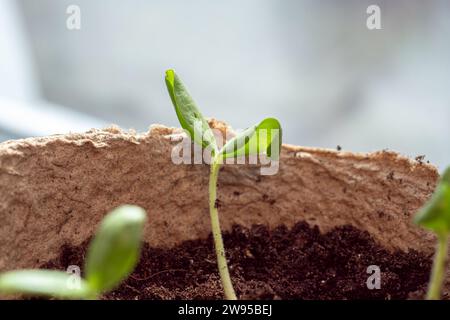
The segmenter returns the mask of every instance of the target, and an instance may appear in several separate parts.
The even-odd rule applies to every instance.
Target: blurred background
[[[242,129],[267,116],[278,116],[284,128],[284,143],[334,148],[339,144],[345,150],[358,151],[395,150],[409,156],[426,155],[426,159],[442,167],[450,162],[450,0],[399,0],[383,1],[347,0],[343,1],[313,0],[182,1],[108,0],[0,0],[0,140],[60,133],[81,131],[114,123],[123,127],[145,132],[152,123],[179,126],[163,81],[165,68],[174,68],[179,73],[205,115],[226,121],[235,128]],[[369,30],[366,25],[368,6],[373,4],[381,8],[381,30]],[[68,9],[72,4],[80,8],[80,30],[67,28]]]

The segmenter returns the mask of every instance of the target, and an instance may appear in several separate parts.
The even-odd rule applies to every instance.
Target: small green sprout
[[[437,300],[441,298],[442,285],[444,280],[448,246],[448,241],[450,233],[450,166],[442,175],[434,193],[431,198],[417,214],[415,217],[414,222],[419,225],[434,232],[437,236],[438,240],[437,251],[435,255],[427,296],[427,300]]]
[[[73,285],[73,275],[61,271],[43,270],[22,270],[6,272],[0,275],[0,294],[22,294],[34,296],[48,296],[63,299],[96,299],[103,293],[111,290],[118,286],[134,269],[139,259],[143,229],[146,219],[146,212],[140,207],[129,205],[125,205],[115,209],[106,215],[89,247],[85,264],[85,279],[79,279],[78,285]]]
[[[266,118],[258,124],[248,128],[231,139],[219,150],[216,139],[207,121],[202,115],[182,82],[173,70],[167,70],[165,79],[167,87],[179,121],[183,129],[185,129],[193,141],[205,149],[209,150],[211,155],[210,168],[209,191],[209,207],[213,237],[216,251],[218,267],[226,299],[233,300],[237,299],[230,277],[223,243],[217,206],[217,195],[216,193],[219,170],[224,161],[229,158],[234,158],[265,153],[271,160],[278,160],[280,151],[282,134],[280,124],[278,120],[273,118]]]

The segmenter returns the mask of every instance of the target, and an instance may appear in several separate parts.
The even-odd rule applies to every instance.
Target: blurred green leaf
[[[278,120],[274,118],[266,118],[258,124],[248,128],[245,130],[239,133],[233,138],[228,141],[222,149],[220,154],[224,158],[235,158],[246,155],[253,155],[265,152],[272,159],[277,160],[281,149],[282,139],[282,131],[281,126]]]
[[[146,219],[146,212],[141,208],[136,206],[126,205],[117,208],[108,214],[103,220],[99,229],[88,250],[85,269],[86,271],[86,279],[90,286],[98,292],[108,291],[114,288],[133,271],[139,259],[143,229]]]
[[[201,113],[184,85],[176,73],[172,70],[167,70],[165,79],[166,85],[178,118],[181,125],[189,134],[192,140],[204,148],[210,147],[212,151],[217,152],[217,144],[213,133],[208,123]]]
[[[434,193],[431,198],[417,214],[414,220],[415,223],[433,231],[439,235],[447,235],[450,231],[450,166],[442,175]]]
[[[73,285],[73,275],[58,271],[44,270],[20,270],[18,271],[14,271],[6,272],[0,275],[0,293],[7,294],[22,294],[34,296],[49,296],[58,298],[79,299],[88,298],[92,296],[92,292],[88,284],[81,278],[75,279],[79,285],[78,287]]]
[[[445,183],[450,185],[450,167],[446,169],[442,175],[440,179],[441,183]]]

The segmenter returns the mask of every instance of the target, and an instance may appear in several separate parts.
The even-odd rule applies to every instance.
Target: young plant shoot
[[[415,223],[430,230],[436,234],[438,240],[437,249],[434,260],[427,296],[427,300],[438,300],[441,296],[442,285],[444,280],[450,230],[450,168],[449,166],[441,177],[436,189],[432,197],[417,214],[414,220]]]
[[[228,141],[224,146],[220,148],[213,133],[207,121],[202,115],[181,80],[173,70],[167,70],[165,79],[167,87],[179,121],[182,126],[194,142],[209,151],[211,157],[210,166],[209,191],[209,207],[212,231],[217,259],[218,267],[226,299],[232,300],[236,300],[236,295],[230,277],[222,237],[217,206],[217,185],[219,169],[226,159],[265,154],[272,160],[278,160],[281,144],[282,133],[279,121],[273,118],[266,118],[258,124],[251,126]]]
[[[97,299],[100,295],[117,287],[134,269],[139,259],[142,233],[146,218],[146,212],[140,207],[128,205],[123,205],[106,215],[89,247],[85,264],[85,279],[77,278],[74,283],[73,274],[60,271],[42,270],[22,270],[6,272],[0,275],[0,294],[22,294],[34,296],[48,296],[63,299]]]

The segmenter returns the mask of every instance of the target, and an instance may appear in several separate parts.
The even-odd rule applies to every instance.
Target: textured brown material
[[[156,125],[146,134],[138,134],[114,128],[95,130],[82,134],[71,134],[4,142],[0,147],[0,270],[37,266],[55,257],[64,243],[79,245],[89,237],[108,210],[125,203],[140,205],[148,211],[149,218],[144,237],[151,246],[170,247],[188,239],[206,238],[210,231],[208,208],[208,165],[174,165],[171,160],[172,147],[179,143],[181,130]],[[272,176],[261,176],[256,166],[228,165],[220,172],[219,181],[220,215],[224,229],[229,230],[233,224],[248,226],[260,222],[272,228],[284,223],[289,227],[302,219],[326,232],[334,226],[348,224],[367,231],[382,245],[389,249],[403,249],[413,248],[429,254],[433,248],[433,237],[411,224],[411,216],[429,198],[439,176],[435,167],[408,159],[392,152],[361,154],[283,145],[279,174]],[[213,121],[214,125],[225,129],[223,124]]]

